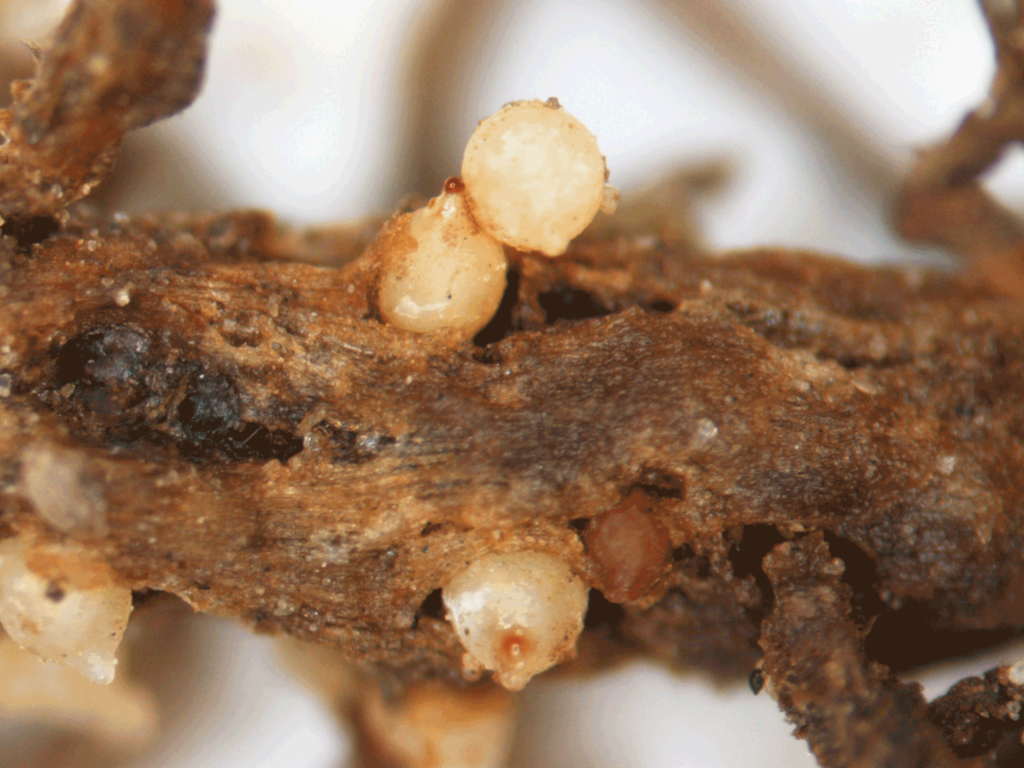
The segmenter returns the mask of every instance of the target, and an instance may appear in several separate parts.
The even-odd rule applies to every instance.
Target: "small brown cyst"
[[[461,178],[457,176],[453,176],[448,178],[444,183],[443,188],[445,192],[453,194],[456,193],[461,193],[465,188],[464,184]]]
[[[588,550],[596,566],[604,595],[610,602],[619,603],[638,600],[659,580],[669,556],[671,544],[667,534],[652,511],[659,501],[641,491],[634,491],[617,506],[595,520],[587,535]]]

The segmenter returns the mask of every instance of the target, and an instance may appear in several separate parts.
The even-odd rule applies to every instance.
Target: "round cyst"
[[[493,553],[481,556],[455,575],[443,589],[442,595],[452,627],[471,659],[471,665],[493,670],[497,681],[509,690],[521,690],[533,676],[575,655],[576,640],[582,630],[588,602],[588,586],[559,558],[547,553],[525,551],[502,554]]]
[[[644,595],[661,577],[670,555],[671,545],[668,535],[654,513],[656,501],[643,492],[638,490],[633,492],[618,505],[596,519],[588,532],[587,545],[605,597],[611,602],[616,603],[635,601]]]
[[[380,313],[388,324],[410,331],[422,333],[448,330],[462,337],[471,337],[488,323],[498,308],[506,286],[506,262],[502,247],[480,229],[467,212],[463,193],[446,191],[423,208],[408,215],[404,231],[409,237],[393,241],[410,243],[409,247],[381,254],[381,272],[378,299]]]
[[[595,138],[586,127],[552,100],[548,102],[535,100],[510,103],[480,124],[470,140],[464,155],[462,169],[470,210],[478,222],[496,239],[520,250],[538,251],[549,256],[564,254],[569,242],[590,223],[602,205],[605,195],[606,165]]]

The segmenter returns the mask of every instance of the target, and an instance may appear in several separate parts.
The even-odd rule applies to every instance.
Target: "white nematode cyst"
[[[615,194],[605,191],[606,165],[593,134],[581,123],[553,101],[534,101],[512,102],[481,122],[468,143],[463,159],[462,170],[471,212],[478,222],[498,240],[520,250],[537,251],[549,256],[562,255],[572,239],[582,232],[603,206],[607,213],[614,209]]]
[[[582,629],[588,602],[588,586],[559,558],[542,552],[517,552],[506,554],[489,554],[477,559],[451,579],[442,592],[449,620],[467,652],[465,661],[468,672],[480,668],[493,670],[495,679],[506,688],[513,691],[522,689],[533,676],[575,655],[576,640]]]
[[[117,662],[116,651],[125,630],[132,607],[131,591],[100,577],[96,587],[80,588],[63,579],[58,582],[34,572],[26,561],[26,547],[18,536],[0,542],[0,623],[14,642],[46,661],[61,663],[80,672],[93,682],[107,684],[113,681]],[[61,560],[59,548],[42,553],[50,564]]]
[[[388,324],[414,332],[428,332],[448,329],[463,337],[471,337],[489,322],[500,304],[506,285],[506,262],[502,246],[482,231],[468,214],[463,191],[456,189],[431,200],[427,206],[408,215],[405,226],[409,245],[383,254],[378,300],[380,313]]]

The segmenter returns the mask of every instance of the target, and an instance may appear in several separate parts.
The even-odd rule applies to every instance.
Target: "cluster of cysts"
[[[608,172],[594,135],[554,100],[512,102],[479,124],[466,147],[460,176],[448,179],[441,194],[419,210],[395,217],[370,252],[379,276],[377,306],[382,319],[390,325],[417,333],[446,332],[458,338],[471,338],[488,323],[497,310],[506,287],[507,264],[504,246],[554,257],[564,253],[570,241],[584,230],[599,210],[614,212],[619,192],[606,184]]]
[[[415,333],[441,333],[457,339],[471,338],[488,324],[500,305],[507,284],[505,247],[555,257],[564,254],[571,240],[583,231],[599,211],[614,212],[619,192],[606,184],[608,171],[594,135],[554,100],[512,102],[479,124],[465,150],[460,177],[448,178],[441,194],[419,210],[395,218],[370,251],[378,276],[377,310],[387,324]],[[448,618],[465,650],[463,665],[467,676],[491,669],[497,682],[511,690],[521,690],[534,675],[574,655],[588,603],[588,586],[561,558],[536,550],[482,555],[451,578],[442,591]]]
[[[506,247],[558,257],[600,210],[613,211],[619,194],[606,184],[607,170],[593,134],[552,100],[513,102],[479,124],[464,154],[461,178],[449,178],[442,193],[420,210],[394,217],[368,252],[368,263],[376,272],[377,307],[385,323],[414,333],[438,333],[458,339],[469,339],[487,324],[499,306],[506,287]],[[574,655],[588,605],[589,584],[560,557],[549,552],[525,550],[483,554],[451,577],[441,590],[448,618],[464,649],[464,670],[469,677],[488,669],[505,689],[519,690],[535,675]],[[88,558],[73,544],[41,544],[20,536],[0,542],[0,621],[10,637],[45,660],[62,662],[101,684],[113,681],[117,650],[132,606],[130,589],[120,585],[103,562]],[[612,602],[632,602],[647,592],[663,573],[670,545],[646,494],[636,492],[591,523],[587,539],[595,583]],[[29,450],[24,457],[20,491],[55,530],[74,534],[91,503],[83,490],[78,464],[54,452]]]
[[[478,558],[453,577],[443,588],[442,595],[449,619],[466,652],[463,661],[464,670],[470,677],[485,669],[494,671],[494,679],[509,690],[520,690],[535,675],[575,655],[577,637],[583,629],[589,594],[588,585],[564,560],[548,552],[520,551],[509,553],[491,553]],[[593,582],[611,603],[633,602],[646,597],[664,573],[672,550],[668,533],[659,521],[658,502],[642,491],[632,491],[619,504],[591,521],[585,538],[593,570]]]

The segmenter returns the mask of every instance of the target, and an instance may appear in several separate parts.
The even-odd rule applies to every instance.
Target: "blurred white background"
[[[743,80],[700,45],[701,29],[683,30],[671,6],[729,6],[861,125],[895,173],[910,161],[915,147],[946,133],[985,93],[993,68],[991,49],[975,0],[732,0],[727,4],[690,0],[524,0],[514,3],[482,0],[465,6],[498,8],[462,69],[457,54],[432,87],[441,92],[454,81],[458,96],[441,118],[450,131],[433,151],[451,159],[450,173],[457,173],[459,153],[477,121],[511,99],[556,96],[597,135],[615,182],[626,193],[682,164],[715,157],[732,161],[735,172],[729,191],[703,210],[703,224],[712,244],[723,248],[770,244],[810,247],[864,259],[904,256],[910,250],[889,235],[877,200],[844,182],[849,175],[779,102],[776,95]],[[442,12],[440,0],[220,0],[204,92],[190,110],[149,130],[180,156],[197,183],[183,204],[266,207],[295,222],[333,221],[391,209],[403,192],[390,184],[410,161],[396,145],[408,120],[408,68],[416,42]],[[37,0],[20,4],[10,23],[15,37],[42,37],[68,0]],[[1003,199],[1024,203],[1024,189],[1013,170],[1024,172],[1024,159],[1015,155],[993,182]],[[133,200],[131,206],[159,206],[159,178],[154,178],[154,197]]]
[[[554,96],[595,133],[623,196],[681,165],[716,157],[731,161],[733,176],[727,191],[700,207],[701,224],[712,246],[727,248],[769,244],[811,248],[864,260],[917,258],[921,256],[887,232],[883,189],[850,182],[848,169],[770,92],[743,79],[700,44],[700,30],[686,32],[662,2],[599,0],[523,0],[494,15],[466,67],[439,68],[438,92],[452,84],[458,100],[437,106],[451,134],[433,147],[457,174],[459,152],[477,122],[508,100]],[[160,198],[172,185],[161,165],[129,206],[263,206],[294,222],[326,222],[389,211],[404,190],[392,188],[412,159],[400,149],[401,127],[408,122],[409,62],[420,31],[438,18],[440,4],[429,0],[220,0],[204,92],[187,113],[147,130],[175,157],[192,196]],[[735,11],[856,120],[894,176],[912,160],[915,147],[948,133],[968,108],[982,100],[993,70],[992,52],[979,11],[972,0],[730,0]],[[518,766],[679,767],[799,766],[815,764],[767,696],[753,697],[745,685],[716,688],[698,676],[675,677],[645,664],[580,683],[535,681],[523,696],[525,719],[517,751]],[[325,768],[338,765],[346,746],[323,709],[278,670],[266,642],[224,624],[201,623],[213,666],[188,718],[175,722],[149,766]],[[37,0],[12,10],[8,22],[15,37],[41,37],[66,3]],[[1010,204],[1024,204],[1024,160],[1013,154],[989,180],[993,189]],[[1020,647],[972,661],[967,668],[975,672],[1024,652]],[[930,696],[957,673],[931,672]]]

